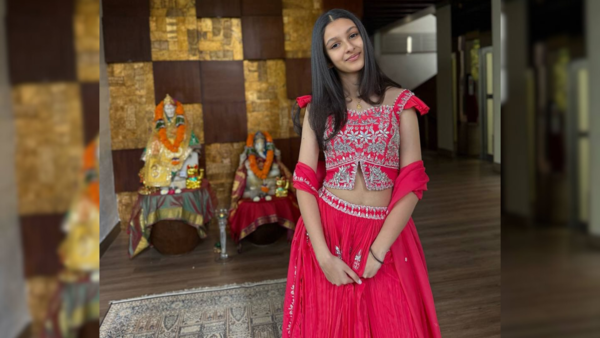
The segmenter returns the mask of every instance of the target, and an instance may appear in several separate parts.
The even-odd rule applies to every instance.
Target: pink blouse
[[[328,188],[348,190],[353,190],[358,166],[360,166],[368,190],[384,190],[393,187],[400,170],[399,155],[400,137],[399,130],[400,114],[403,110],[415,107],[422,116],[429,111],[429,107],[409,90],[404,89],[397,97],[393,106],[387,105],[376,106],[363,111],[348,110],[348,116],[346,124],[334,138],[326,142],[324,150],[326,171],[323,185]],[[329,116],[324,136],[326,138],[333,133],[333,116]],[[311,100],[311,96],[307,95],[297,98],[300,107],[306,106]]]

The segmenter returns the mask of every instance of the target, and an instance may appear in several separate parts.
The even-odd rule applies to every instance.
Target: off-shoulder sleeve
[[[303,108],[307,106],[307,104],[311,102],[312,98],[312,96],[310,95],[305,95],[303,96],[297,97],[296,100],[300,108]]]
[[[405,89],[398,97],[395,102],[393,110],[395,113],[399,113],[406,109],[414,108],[422,115],[427,114],[430,108],[420,99],[411,91]]]

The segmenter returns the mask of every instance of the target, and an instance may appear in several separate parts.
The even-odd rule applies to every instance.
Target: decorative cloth
[[[292,238],[296,223],[300,216],[300,211],[294,194],[289,193],[287,197],[274,197],[270,202],[263,199],[256,203],[250,199],[241,199],[238,204],[237,211],[230,220],[230,224],[231,235],[236,244],[238,243],[257,229],[260,225],[271,223],[277,223],[288,230],[288,240]]]
[[[203,179],[201,189],[182,189],[182,193],[170,195],[161,195],[159,192],[148,195],[143,195],[139,194],[137,200],[132,209],[132,213],[129,222],[128,234],[130,239],[129,244],[129,257],[132,258],[138,254],[150,245],[150,237],[153,224],[163,220],[178,220],[183,221],[193,227],[197,228],[200,238],[207,238],[207,232],[206,226],[214,215],[214,208],[217,204],[217,198],[210,185],[208,179]]]

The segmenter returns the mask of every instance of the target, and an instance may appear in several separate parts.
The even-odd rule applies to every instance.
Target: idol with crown
[[[270,134],[265,131],[259,131],[248,135],[245,148],[240,157],[240,163],[236,172],[232,191],[231,204],[228,217],[232,236],[234,240],[238,245],[238,252],[241,252],[241,240],[259,228],[258,227],[266,222],[276,223],[292,231],[299,215],[299,211],[295,197],[295,190],[286,183],[291,181],[293,175],[281,161],[281,153],[276,147]],[[289,188],[291,193],[287,194]]]
[[[277,181],[281,175],[289,177],[290,173],[280,160],[281,155],[279,150],[275,147],[271,135],[265,131],[259,131],[248,136],[245,148],[240,157],[240,165],[238,169],[239,177],[245,177],[245,182],[237,187],[243,198],[249,198],[256,202],[262,199],[269,201],[276,195]],[[243,193],[241,188],[243,185]]]
[[[182,103],[172,98],[167,94],[164,100],[156,106],[154,117],[154,127],[142,157],[145,164],[140,174],[144,187],[139,191],[146,194],[154,189],[160,189],[161,194],[174,193],[180,193],[182,188],[186,188],[186,183],[188,167],[198,166],[198,154],[192,149],[199,144],[185,115]]]
[[[99,313],[100,223],[99,180],[99,140],[97,136],[86,148],[83,155],[83,164],[78,191],[75,196],[62,225],[65,236],[59,247],[58,254],[63,267],[58,276],[58,284],[47,310],[42,337],[57,338],[76,337],[84,326],[94,327],[94,323],[98,323]]]

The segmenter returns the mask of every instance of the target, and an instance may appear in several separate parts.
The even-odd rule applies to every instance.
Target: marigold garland
[[[176,137],[173,143],[171,143],[166,134],[166,129],[164,125],[164,101],[161,101],[157,106],[155,110],[155,116],[154,120],[159,131],[158,130],[159,139],[164,146],[172,152],[174,153],[178,151],[179,147],[185,136],[185,132],[186,128],[185,122],[178,125],[177,128]],[[178,117],[184,118],[184,114],[183,105],[179,102],[175,100],[176,106],[176,115],[175,120]]]
[[[272,147],[268,147],[266,160],[261,171],[258,167],[255,154],[251,153],[249,154],[250,167],[253,173],[258,177],[262,179],[266,179],[269,172],[274,159],[274,151]],[[249,148],[254,148],[254,138],[255,134],[249,134],[247,139],[246,146]],[[269,143],[273,144],[273,140],[270,134],[265,131],[261,131],[265,136],[267,144],[265,146],[266,148]]]

